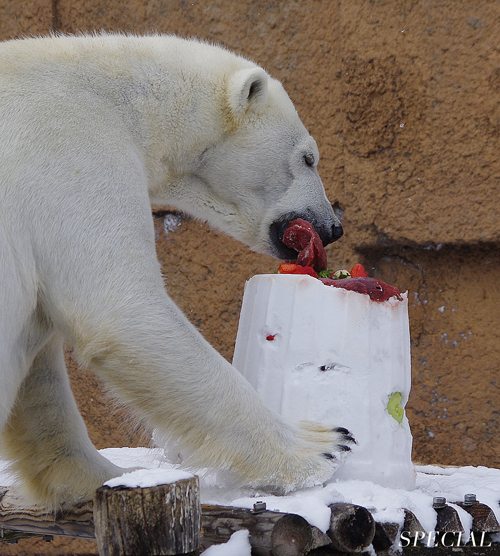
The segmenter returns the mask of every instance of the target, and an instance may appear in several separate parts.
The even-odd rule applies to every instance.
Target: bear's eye
[[[310,167],[313,167],[315,162],[314,156],[312,153],[308,153],[303,156],[303,159],[306,165]]]

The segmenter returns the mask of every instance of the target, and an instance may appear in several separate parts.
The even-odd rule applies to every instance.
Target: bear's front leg
[[[43,305],[51,322],[72,346],[79,362],[94,369],[116,396],[154,429],[175,440],[195,465],[232,470],[241,484],[265,486],[284,492],[299,487],[322,483],[330,477],[353,439],[345,430],[327,428],[316,425],[294,426],[285,422],[268,408],[241,374],[208,344],[167,295],[156,257],[153,229],[147,200],[129,184],[126,191],[123,183],[116,196],[127,194],[127,204],[93,203],[91,194],[83,196],[78,202],[90,204],[74,212],[73,221],[64,221],[65,250],[59,255],[53,245],[59,245],[59,235],[47,238],[39,247],[45,251],[40,270],[43,285]],[[51,213],[43,210],[44,225],[51,230],[45,221]]]
[[[319,484],[329,479],[353,440],[346,429],[325,427],[306,422],[297,427],[286,423],[266,406],[248,382],[204,340],[164,292],[158,292],[158,298],[145,300],[113,315],[114,330],[108,325],[88,337],[94,336],[86,345],[76,346],[82,362],[93,367],[119,398],[133,409],[154,428],[175,441],[189,457],[187,464],[231,470],[242,484],[265,487],[284,492],[297,488]]]

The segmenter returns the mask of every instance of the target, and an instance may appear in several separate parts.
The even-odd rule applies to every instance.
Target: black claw
[[[352,435],[349,430],[343,427],[338,427],[332,430],[342,435],[342,440],[345,442],[351,442],[355,444],[357,444],[356,440],[355,439]]]
[[[351,448],[349,446],[345,445],[340,445],[339,448],[340,451],[343,452],[351,451]]]
[[[337,459],[335,455],[334,454],[326,453],[321,454],[327,459],[331,460],[336,459]]]

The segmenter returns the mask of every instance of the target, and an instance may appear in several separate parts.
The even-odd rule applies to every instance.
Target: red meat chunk
[[[366,277],[359,277],[355,278],[348,278],[335,280],[327,278],[319,278],[326,285],[327,285],[369,295],[371,300],[382,302],[394,297],[401,301],[402,299],[400,292],[397,287],[385,283],[374,278]]]
[[[297,219],[290,222],[284,234],[282,242],[288,247],[298,251],[298,255],[295,262],[302,266],[309,266],[318,272],[327,268],[327,256],[321,240],[318,234],[310,223],[302,219]]]

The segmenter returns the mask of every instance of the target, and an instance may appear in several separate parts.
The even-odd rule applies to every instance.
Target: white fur
[[[71,343],[81,364],[93,368],[115,394],[149,424],[173,438],[192,454],[192,462],[231,469],[242,482],[285,490],[326,480],[336,466],[320,454],[335,451],[343,435],[317,426],[291,427],[270,411],[236,370],[212,349],[167,296],[156,257],[150,202],[167,203],[206,221],[258,251],[274,254],[268,228],[275,219],[292,212],[308,211],[331,226],[334,217],[315,167],[304,165],[303,155],[311,152],[318,161],[317,145],[305,130],[281,85],[250,61],[208,44],[164,36],[136,37],[103,35],[19,40],[0,43],[0,379],[0,428],[2,432],[2,453],[9,458],[29,491],[44,501],[68,502],[88,498],[102,482],[123,472],[98,455],[89,440],[69,388],[62,355],[63,339]]]

